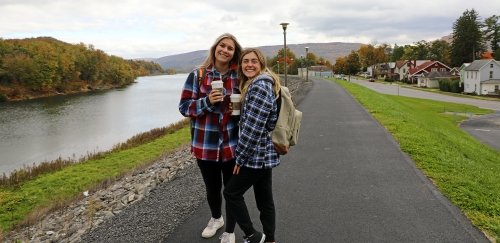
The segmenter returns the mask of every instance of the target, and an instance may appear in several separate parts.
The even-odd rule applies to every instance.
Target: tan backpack
[[[290,146],[297,145],[300,128],[302,116],[302,112],[296,109],[294,105],[292,100],[291,95],[287,87],[282,86],[280,89],[280,97],[281,101],[280,110],[278,118],[275,129],[272,132],[272,139],[274,146],[279,155],[284,155],[288,153]]]

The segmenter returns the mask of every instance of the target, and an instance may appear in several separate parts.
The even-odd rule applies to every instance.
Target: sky
[[[287,44],[342,42],[351,42],[377,45],[383,43],[403,45],[412,44],[421,40],[432,41],[452,33],[453,23],[468,9],[475,9],[482,20],[495,14],[500,15],[500,0],[429,0],[411,1],[377,0],[254,0],[244,1],[230,0],[0,0],[0,39],[18,39],[45,36],[50,36],[65,42],[75,44],[82,43],[93,46],[109,54],[127,58],[156,58],[200,50],[207,50],[219,35],[226,32],[233,33],[243,47],[253,47],[284,44],[283,31],[280,23],[289,23],[286,33]]]

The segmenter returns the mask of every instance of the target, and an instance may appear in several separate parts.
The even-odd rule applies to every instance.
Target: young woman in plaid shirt
[[[242,104],[240,122],[240,134],[236,152],[236,162],[231,179],[224,189],[224,195],[229,211],[234,217],[245,234],[245,242],[253,243],[274,242],[275,222],[275,212],[272,188],[272,169],[280,164],[279,157],[272,142],[270,133],[275,127],[278,117],[277,99],[280,87],[279,78],[266,67],[266,59],[259,49],[249,48],[242,52],[239,65],[240,87],[242,94]],[[243,195],[253,185],[256,203],[259,211],[264,233],[256,231],[249,216]]]
[[[202,237],[209,238],[215,235],[218,229],[225,225],[221,210],[222,198],[222,184],[226,185],[232,175],[233,168],[235,163],[235,152],[238,139],[238,133],[237,118],[231,115],[229,96],[234,92],[239,93],[239,85],[237,73],[237,66],[242,48],[234,36],[227,33],[218,37],[210,49],[207,57],[203,64],[189,74],[182,91],[179,109],[182,115],[191,118],[192,137],[191,152],[196,158],[205,184],[208,202],[212,216],[202,233]],[[222,242],[234,242],[234,233],[235,222],[233,217],[226,211],[226,232],[221,236]],[[216,80],[223,80],[224,93],[211,89],[211,83]],[[202,73],[202,77],[197,77]]]

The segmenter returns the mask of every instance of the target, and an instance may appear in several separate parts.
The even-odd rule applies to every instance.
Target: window
[[[490,68],[493,68],[493,63],[491,63],[490,66]]]
[[[431,68],[431,72],[437,72],[438,69],[436,68]]]
[[[446,72],[446,68],[440,68],[440,72]]]
[[[490,71],[489,74],[489,78],[492,79],[493,77],[493,71]]]
[[[494,89],[496,93],[497,92],[499,91],[499,85],[495,85]]]

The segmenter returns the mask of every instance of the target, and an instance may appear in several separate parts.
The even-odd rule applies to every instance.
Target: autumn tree
[[[80,44],[74,45],[63,42],[50,37],[37,37],[39,38],[16,39],[5,40],[0,38],[0,83],[3,97],[9,97],[8,90],[25,90],[29,92],[50,91],[64,92],[66,89],[79,88],[82,81],[87,83],[85,89],[90,85],[112,84],[107,86],[120,86],[132,83],[136,77],[150,74],[152,70],[163,70],[159,65],[147,62],[131,62],[116,56],[110,56],[101,50],[96,49],[91,45]]]
[[[361,68],[364,70],[366,70],[366,68],[376,63],[375,59],[374,46],[370,45],[362,45],[358,50],[358,55],[360,62]]]
[[[283,48],[278,51],[278,52],[276,56],[272,57],[269,61],[270,68],[275,72],[282,74],[284,74],[285,70],[285,60],[287,64],[287,74],[297,74],[297,68],[296,61],[295,63],[296,58],[295,54],[288,48],[286,48],[286,61],[285,59],[284,50]]]
[[[500,55],[497,54],[500,53],[500,16],[494,15],[484,20],[484,24],[485,28],[484,33],[486,41],[490,41],[490,45],[491,49],[494,53],[494,56],[497,60],[500,59]]]
[[[346,64],[347,66],[347,58],[345,57],[341,57],[337,58],[335,63],[334,66],[334,72],[337,73],[346,73],[347,71]]]

